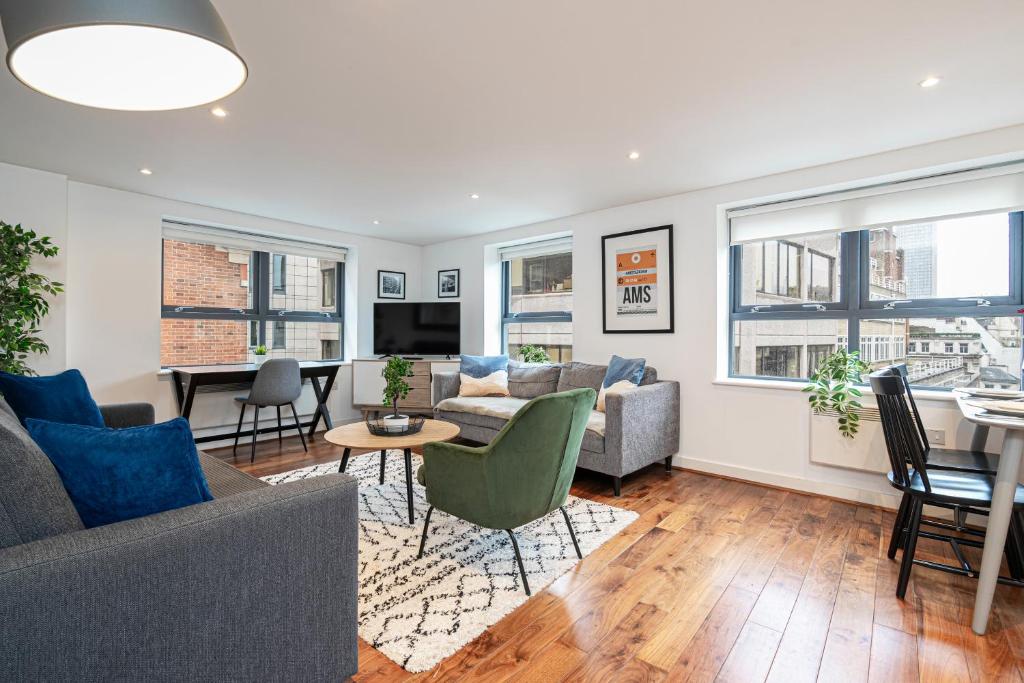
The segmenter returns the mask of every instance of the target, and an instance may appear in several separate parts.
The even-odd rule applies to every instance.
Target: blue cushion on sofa
[[[626,380],[635,385],[639,385],[643,377],[646,363],[646,360],[642,358],[636,359],[626,359],[613,355],[608,365],[602,387],[607,388],[620,381]]]
[[[465,374],[477,379],[485,377],[497,371],[508,371],[509,359],[507,355],[489,356],[479,356],[461,355],[460,373]]]
[[[30,435],[54,464],[69,495],[85,526],[90,528],[213,500],[199,462],[194,440],[187,421],[181,417],[161,424],[123,429],[112,429],[57,423],[29,418],[25,423]]]
[[[29,377],[0,372],[0,392],[23,425],[30,418],[62,423],[103,427],[105,423],[98,406],[90,393],[84,378],[78,370],[71,369],[54,376],[38,377]]]

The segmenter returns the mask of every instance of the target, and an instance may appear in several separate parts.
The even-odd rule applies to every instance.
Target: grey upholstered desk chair
[[[279,442],[282,437],[281,407],[285,405],[290,406],[304,450],[308,452],[301,426],[294,404],[301,394],[302,386],[299,363],[294,359],[269,359],[260,367],[247,397],[236,397],[236,401],[241,402],[241,410],[233,448],[233,452],[237,453],[237,446],[247,406],[254,406],[253,428],[250,463],[254,462],[259,412],[262,407],[276,407],[277,411]]]

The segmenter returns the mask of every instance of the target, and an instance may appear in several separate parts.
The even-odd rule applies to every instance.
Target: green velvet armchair
[[[526,594],[530,596],[530,589],[513,529],[538,519],[558,509],[562,512],[578,557],[582,557],[571,522],[564,508],[576,466],[586,425],[596,398],[596,392],[588,387],[535,398],[521,408],[487,446],[475,447],[446,443],[427,443],[423,451],[424,464],[418,472],[418,479],[426,488],[426,497],[430,507],[427,512],[418,556],[422,558],[429,528],[431,514],[435,508],[482,527],[506,531],[510,536]]]

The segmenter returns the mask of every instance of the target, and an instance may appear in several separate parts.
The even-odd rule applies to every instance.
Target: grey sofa
[[[345,475],[330,475],[272,487],[202,453],[200,458],[215,501],[102,527],[85,530],[54,468],[0,398],[0,681],[339,681],[357,673],[357,489],[355,480]],[[101,408],[108,426],[122,427],[153,422],[152,406],[135,404]]]
[[[583,441],[577,466],[612,476],[614,495],[621,495],[621,478],[660,460],[670,471],[672,456],[678,452],[680,428],[680,386],[676,381],[659,381],[655,368],[647,367],[639,387],[633,391],[607,397],[605,414],[593,410]],[[509,387],[511,396],[507,398],[477,398],[459,397],[460,373],[438,373],[433,376],[435,417],[460,425],[462,438],[488,444],[512,415],[531,398],[553,392],[588,387],[599,391],[608,366],[574,362],[565,364],[535,365],[512,361],[509,365]]]

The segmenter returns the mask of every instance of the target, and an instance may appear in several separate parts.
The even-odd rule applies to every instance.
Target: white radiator
[[[883,433],[877,408],[865,407],[859,411],[860,417],[860,428],[856,436],[852,439],[844,437],[838,432],[837,414],[831,411],[811,416],[809,435],[809,449],[811,462],[869,472],[888,473],[890,469]]]

